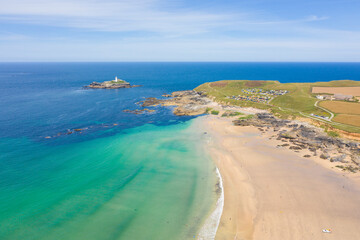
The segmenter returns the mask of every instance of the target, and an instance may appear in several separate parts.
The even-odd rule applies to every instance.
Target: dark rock
[[[161,104],[163,101],[156,98],[150,97],[151,98],[146,98],[146,100],[138,102],[140,103],[142,107],[155,106]]]
[[[312,152],[316,152],[316,148],[315,147],[311,147],[308,149]]]
[[[289,139],[294,139],[296,138],[296,134],[293,132],[287,132],[283,133],[280,134],[278,135],[282,138]]]
[[[329,160],[332,162],[340,162],[345,163],[344,159],[346,158],[346,154],[342,154],[342,155],[334,157],[333,157]]]
[[[330,155],[326,153],[322,153],[320,156],[320,158],[325,159],[331,158],[330,157]]]
[[[302,148],[298,146],[290,146],[290,148],[288,149],[295,150],[302,150]]]

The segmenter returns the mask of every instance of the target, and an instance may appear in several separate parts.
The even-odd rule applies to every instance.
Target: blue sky
[[[360,0],[202,0],[41,0],[0,0],[0,61],[151,61],[331,61],[360,61]]]

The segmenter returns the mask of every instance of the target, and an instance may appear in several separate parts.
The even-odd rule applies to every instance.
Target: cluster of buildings
[[[286,90],[266,90],[259,88],[247,88],[249,89],[244,89],[240,90],[245,94],[241,95],[228,97],[230,99],[245,101],[248,101],[260,103],[267,103],[275,97],[278,96],[288,93],[288,91]]]
[[[259,88],[253,88],[251,89],[242,89],[242,92],[246,94],[256,94],[265,95],[278,96],[283,95],[289,92],[286,90],[266,90]]]
[[[227,98],[231,99],[244,101],[248,101],[260,103],[266,103],[272,99],[272,97],[268,96],[259,96],[253,95],[251,96],[240,95],[236,96],[232,96]]]
[[[353,100],[353,96],[351,95],[339,94],[335,94],[333,95],[317,95],[316,98],[320,100],[332,100],[347,101],[351,101]]]

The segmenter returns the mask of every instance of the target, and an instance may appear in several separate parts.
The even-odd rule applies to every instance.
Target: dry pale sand
[[[203,118],[204,128],[210,135],[209,149],[221,173],[223,179],[225,198],[224,208],[217,234],[215,238],[219,240],[228,239],[283,240],[309,239],[314,240],[320,239],[360,240],[360,183],[352,179],[312,159],[304,158],[288,149],[282,149],[276,148],[276,143],[261,134],[255,127],[237,127],[232,125],[231,120],[218,117],[207,116]],[[330,228],[333,233],[322,233],[324,228]]]

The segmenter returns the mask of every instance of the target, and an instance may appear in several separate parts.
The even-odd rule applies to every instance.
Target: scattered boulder
[[[320,156],[321,159],[329,159],[330,157],[330,155],[326,153],[322,153]]]
[[[347,162],[343,160],[346,158],[346,154],[342,154],[342,155],[334,157],[333,157],[329,160],[332,162],[344,162],[342,163]]]
[[[290,139],[295,139],[296,137],[296,136],[295,132],[284,132],[286,133],[282,133],[279,135],[281,138]]]
[[[298,146],[290,146],[290,148],[288,149],[295,150],[302,150],[302,148]]]

